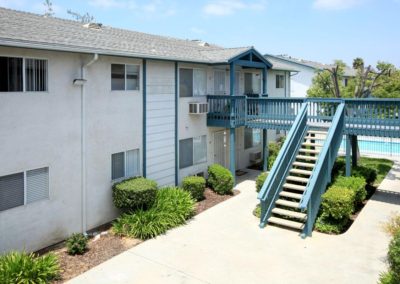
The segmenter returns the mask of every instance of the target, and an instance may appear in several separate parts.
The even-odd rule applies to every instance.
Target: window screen
[[[125,65],[121,64],[112,64],[111,67],[111,86],[112,90],[125,90]]]
[[[214,94],[217,95],[223,95],[226,93],[225,88],[225,71],[223,70],[214,70]]]
[[[190,138],[188,139],[184,139],[179,141],[179,167],[182,169],[193,165],[193,140],[194,139]]]
[[[0,211],[2,211],[19,206],[24,205],[24,172],[18,173],[0,177]]]
[[[23,92],[23,84],[22,82],[23,78],[22,74],[23,64],[22,58],[0,57],[0,92]]]
[[[276,75],[276,88],[283,88],[284,86],[284,76],[282,75]]]
[[[27,204],[37,201],[49,198],[49,170],[47,166],[46,168],[42,168],[28,171],[26,173],[26,185],[27,195],[26,200]]]
[[[202,69],[194,69],[193,72],[193,95],[196,96],[202,96],[206,95],[207,89],[206,91],[207,85],[207,79],[206,70]]]
[[[119,152],[121,153],[112,154],[112,180],[118,179],[124,177],[125,175],[125,153],[123,152]]]
[[[140,162],[139,149],[134,149],[136,150],[131,150],[126,152],[126,172],[125,176],[129,177],[138,176],[140,175]]]
[[[139,66],[137,65],[126,65],[126,89],[129,90],[139,90]]]
[[[193,70],[191,69],[185,69],[181,68],[179,72],[179,91],[180,97],[192,97],[193,95]]]
[[[31,59],[26,59],[25,62],[25,90],[28,91],[47,91],[47,61],[45,60]]]
[[[207,161],[207,145],[206,136],[204,135],[205,136],[201,136],[193,138],[193,164],[197,164],[202,163]]]

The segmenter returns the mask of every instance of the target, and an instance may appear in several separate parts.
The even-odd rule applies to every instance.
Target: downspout
[[[82,84],[81,87],[81,200],[82,222],[81,221],[82,226],[81,231],[86,234],[87,226],[87,213],[86,202],[87,196],[86,181],[86,114],[85,91],[85,84]],[[86,73],[86,68],[88,67],[98,60],[98,54],[96,53],[93,57],[88,63],[84,64],[82,62],[81,71],[81,78],[85,80]]]

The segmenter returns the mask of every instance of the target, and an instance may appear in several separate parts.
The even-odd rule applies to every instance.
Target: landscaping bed
[[[241,192],[237,190],[233,190],[233,194],[231,195],[220,195],[211,190],[211,189],[207,188],[204,193],[205,199],[201,201],[197,202],[196,208],[195,211],[195,215],[199,214],[204,211],[218,204],[235,196],[239,194]]]

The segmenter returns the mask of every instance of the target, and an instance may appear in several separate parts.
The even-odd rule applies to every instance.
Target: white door
[[[223,166],[226,167],[226,154],[227,142],[226,131],[219,131],[214,133],[214,162]]]

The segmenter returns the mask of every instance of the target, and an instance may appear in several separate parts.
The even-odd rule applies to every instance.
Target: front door
[[[226,158],[227,140],[226,131],[219,131],[214,133],[214,162],[223,166],[226,167]]]

